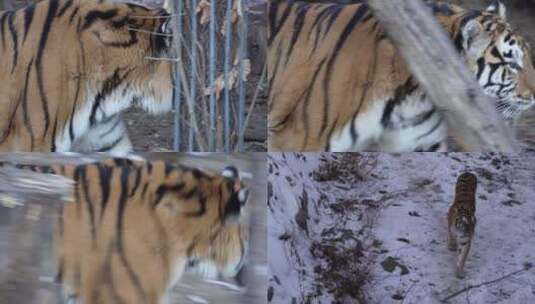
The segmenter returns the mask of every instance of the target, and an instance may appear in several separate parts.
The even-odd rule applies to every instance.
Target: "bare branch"
[[[478,284],[474,285],[469,285],[466,287],[442,299],[441,298],[441,302],[446,302],[455,297],[459,295],[472,289],[481,287],[486,285],[490,285],[498,282],[525,271],[529,270],[532,266],[531,264],[526,264],[522,269],[511,272],[496,279]]]

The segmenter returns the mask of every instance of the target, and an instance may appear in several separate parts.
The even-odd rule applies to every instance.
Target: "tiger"
[[[1,38],[0,59],[0,108],[0,151],[51,152],[87,152],[94,151],[126,154],[133,149],[121,116],[122,112],[131,107],[138,106],[152,114],[166,113],[172,108],[173,90],[173,64],[172,58],[170,15],[165,9],[153,9],[130,3],[122,3],[105,0],[44,0],[18,10],[0,12],[0,34]]]
[[[458,255],[455,275],[459,278],[464,278],[464,267],[471,245],[476,225],[476,199],[477,177],[473,173],[465,172],[458,177],[455,189],[455,197],[448,211],[448,248],[453,251],[458,250]],[[457,246],[457,238],[458,236],[460,246]]]
[[[162,161],[145,161],[126,158],[111,158],[92,163],[53,165],[16,165],[16,168],[68,177],[74,181],[73,201],[60,204],[58,220],[54,233],[54,253],[57,266],[57,282],[62,282],[64,302],[89,304],[104,303],[169,303],[170,291],[186,269],[193,268],[212,276],[235,277],[245,264],[249,237],[247,203],[250,190],[241,180],[237,169],[231,166],[224,168],[220,175]]]
[[[365,1],[353,4],[322,3],[288,0],[272,0],[269,5],[269,30],[267,64],[268,74],[268,148],[272,151],[328,151],[335,152],[352,151],[421,152],[448,151],[448,128],[442,113],[430,100],[408,68],[402,57]],[[497,98],[496,108],[509,125],[535,103],[535,72],[528,43],[507,23],[505,6],[499,1],[495,1],[485,11],[468,10],[453,4],[426,1],[427,5],[447,34],[486,94]]]

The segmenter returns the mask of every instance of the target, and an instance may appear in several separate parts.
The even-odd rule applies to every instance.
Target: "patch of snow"
[[[329,154],[270,153],[268,220],[269,297],[273,303],[300,303],[310,299],[312,303],[328,303],[336,300],[350,303],[350,299],[335,298],[335,290],[323,290],[318,296],[318,288],[326,285],[318,281],[318,268],[324,271],[325,261],[310,254],[313,243],[325,243],[324,232],[330,228],[352,230],[355,237],[363,240],[362,250],[369,265],[369,279],[362,288],[367,303],[535,303],[535,267],[528,267],[535,264],[535,209],[533,203],[535,196],[535,154],[512,155],[497,153],[428,153],[374,154],[377,158],[377,165],[365,178],[356,182],[327,181],[317,182],[309,175],[319,167],[321,158],[334,158]],[[465,170],[473,171],[478,177],[476,212],[477,222],[474,240],[465,267],[466,277],[460,280],[454,276],[456,253],[447,249],[447,211],[454,195],[454,186],[458,175]],[[341,200],[356,202],[345,206],[344,213],[333,212],[332,206]],[[303,198],[305,192],[308,202],[306,220],[300,224],[299,215],[303,213]],[[362,237],[362,231],[369,231],[372,241]],[[343,248],[351,248],[346,240],[337,245]]]

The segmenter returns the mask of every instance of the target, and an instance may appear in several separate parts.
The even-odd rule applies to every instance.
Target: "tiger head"
[[[218,228],[217,234],[210,233],[210,237],[207,242],[201,245],[195,255],[194,259],[199,261],[197,269],[206,277],[214,278],[218,275],[225,277],[235,277],[241,269],[244,264],[247,252],[249,234],[247,225],[246,224],[245,205],[249,196],[249,191],[241,182],[239,177],[238,170],[234,167],[226,167],[222,172],[222,178],[221,190],[222,200],[218,202],[218,212],[222,212],[222,227]]]
[[[186,266],[198,271],[206,277],[214,278],[220,275],[224,277],[235,277],[244,265],[247,253],[249,235],[246,209],[246,205],[249,195],[249,191],[241,181],[237,169],[233,167],[227,167],[218,175],[210,176],[197,170],[192,173],[199,182],[192,184],[180,182],[179,187],[171,186],[166,189],[176,189],[177,192],[171,191],[161,199],[161,204],[167,215],[172,217],[175,229],[186,231],[190,240],[190,244],[186,250]]]
[[[464,172],[457,178],[456,191],[457,192],[475,192],[477,185],[477,176],[474,174],[470,172]]]
[[[498,99],[497,109],[506,119],[510,121],[516,118],[523,112],[535,104],[535,72],[532,62],[530,47],[523,37],[511,29],[510,25],[506,21],[506,9],[502,2],[495,0],[485,11],[481,12],[474,11],[466,13],[460,22],[460,30],[455,40],[458,48],[464,53],[470,68],[477,78],[485,93]]]
[[[81,64],[85,64],[85,72],[93,79],[87,79],[89,83],[89,98],[94,95],[112,99],[118,108],[119,101],[129,100],[128,105],[137,105],[152,113],[161,113],[170,109],[172,101],[173,65],[172,57],[170,16],[165,9],[153,9],[130,3],[122,3],[92,0],[92,1],[78,1],[79,10],[75,13],[73,8],[71,21],[75,26],[80,43],[80,47],[84,53],[84,59]],[[71,14],[68,9],[65,15]]]

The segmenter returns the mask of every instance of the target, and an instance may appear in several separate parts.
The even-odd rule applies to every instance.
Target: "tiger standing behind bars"
[[[187,267],[196,267],[201,273],[229,277],[236,276],[245,263],[249,237],[246,208],[250,190],[241,182],[237,168],[227,167],[219,174],[208,173],[200,170],[158,161],[134,161],[127,159],[115,158],[92,163],[77,165],[16,165],[17,168],[65,176],[74,179],[74,201],[62,206],[54,237],[54,244],[58,267],[57,280],[62,283],[65,303],[102,304],[144,304],[169,303],[169,293]],[[0,162],[0,166],[10,164]]]
[[[475,215],[476,209],[476,198],[477,178],[473,173],[465,172],[458,177],[455,189],[455,197],[453,202],[448,211],[448,248],[453,251],[457,250],[458,256],[456,270],[456,276],[460,278],[464,277],[464,266],[471,246],[476,224],[476,219]]]

